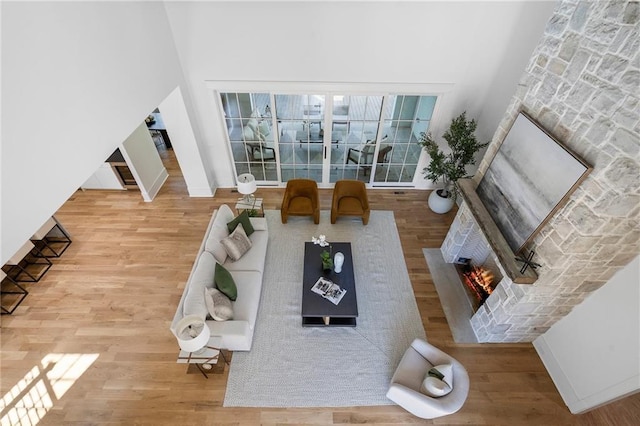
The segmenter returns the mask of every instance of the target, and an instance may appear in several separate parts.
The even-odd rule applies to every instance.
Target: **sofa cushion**
[[[227,254],[226,250],[222,244],[221,240],[229,236],[228,228],[226,226],[214,225],[212,227],[208,237],[205,243],[205,250],[211,253],[215,258],[218,263],[223,264],[227,258]]]
[[[237,299],[233,304],[234,316],[234,320],[243,320],[248,321],[250,328],[254,328],[260,303],[260,299],[262,283],[262,274],[255,271],[230,271],[237,285],[238,295]]]
[[[236,285],[234,280],[231,274],[220,264],[215,264],[215,284],[217,288],[231,300],[234,301],[236,300],[238,294]]]
[[[251,241],[246,235],[244,230],[242,226],[238,226],[228,237],[221,240],[222,245],[224,246],[230,258],[234,261],[238,260],[247,252],[248,252],[252,245]]]
[[[233,318],[233,309],[231,300],[223,293],[217,289],[213,288],[205,288],[205,301],[209,315],[216,321],[225,321]]]
[[[268,245],[268,232],[264,231],[256,231],[248,238],[251,240],[252,246],[250,250],[242,256],[239,260],[235,261],[229,258],[224,264],[225,268],[230,271],[247,270],[256,271],[262,273],[264,270],[264,266],[266,257],[266,253]]]
[[[425,377],[420,389],[421,392],[432,397],[440,397],[446,395],[452,391],[453,382],[452,365],[450,364],[441,364],[430,369]]]
[[[247,236],[249,236],[255,231],[251,223],[249,215],[247,210],[243,210],[243,212],[236,217],[234,219],[227,223],[227,228],[230,233],[234,231],[239,224],[241,224]]]
[[[188,288],[183,307],[183,315],[198,315],[204,320],[208,313],[204,297],[204,292],[205,288],[213,288],[214,284],[214,276],[217,264],[212,254],[208,252],[204,251],[200,255],[190,280],[187,284]]]

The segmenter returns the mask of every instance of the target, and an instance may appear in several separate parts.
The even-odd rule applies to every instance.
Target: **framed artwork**
[[[570,195],[587,176],[592,168],[556,140],[539,125],[524,113],[520,112],[478,186],[476,192],[515,254],[520,252],[542,228],[553,215],[568,199]]]

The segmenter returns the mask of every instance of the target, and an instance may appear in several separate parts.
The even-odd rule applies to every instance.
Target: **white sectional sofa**
[[[211,337],[217,337],[222,348],[234,351],[249,351],[251,347],[261,294],[262,282],[268,239],[266,218],[249,218],[255,231],[249,237],[253,246],[236,262],[226,256],[226,252],[220,241],[229,235],[227,224],[236,217],[228,205],[221,205],[213,214],[170,328],[174,334],[177,323],[186,315],[200,315],[205,317],[208,313],[205,301],[205,289],[214,287],[215,264],[219,263],[229,271],[235,282],[237,289],[237,299],[233,303],[233,319],[225,321],[217,321],[207,318],[206,322],[211,332]]]

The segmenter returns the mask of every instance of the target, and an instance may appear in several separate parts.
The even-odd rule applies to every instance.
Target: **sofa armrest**
[[[255,231],[266,231],[268,230],[266,218],[262,217],[250,217],[250,221]]]

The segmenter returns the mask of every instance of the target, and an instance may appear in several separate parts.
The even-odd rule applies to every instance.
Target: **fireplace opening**
[[[470,259],[465,259],[464,263],[460,263],[456,264],[456,268],[467,293],[474,310],[477,311],[483,304],[493,291],[497,284],[502,278],[495,273],[496,268],[492,268],[491,265],[484,264],[479,266],[472,263]]]

